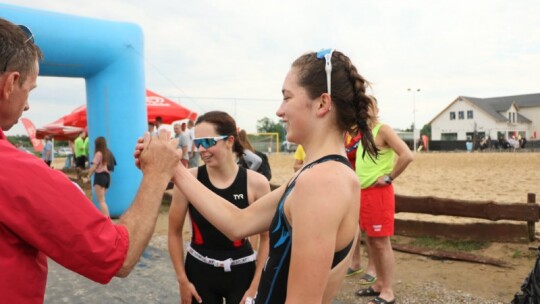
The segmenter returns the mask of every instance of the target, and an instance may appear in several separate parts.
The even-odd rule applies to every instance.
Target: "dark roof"
[[[508,104],[508,108],[512,102],[516,102],[519,107],[540,107],[540,93],[536,94],[517,95],[511,96],[499,97],[485,98],[486,101],[496,104]]]
[[[519,113],[517,113],[517,121],[520,123],[531,123],[533,122],[529,119],[525,117]]]
[[[527,94],[525,95],[519,95],[499,97],[485,98],[480,98],[461,96],[463,98],[471,102],[483,110],[494,118],[499,121],[505,121],[508,119],[499,113],[507,111],[514,102],[518,108],[536,107],[540,107],[540,94]],[[526,123],[533,122],[522,115],[518,113],[518,122],[528,122]]]

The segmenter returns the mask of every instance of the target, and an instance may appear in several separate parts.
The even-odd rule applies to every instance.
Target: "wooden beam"
[[[440,198],[430,196],[426,197],[413,197],[396,194],[396,203],[395,212],[424,213],[424,214],[454,216],[484,219],[495,221],[500,220],[510,220],[538,222],[540,218],[540,207],[536,204],[502,204],[491,201],[483,201],[473,202],[469,201]]]
[[[524,222],[520,224],[504,223],[480,223],[464,224],[442,223],[395,219],[395,234],[398,235],[414,237],[438,237],[450,239],[463,240],[478,241],[524,243],[528,242],[527,224]]]
[[[531,242],[535,240],[535,221],[527,221],[528,233],[530,243]],[[527,200],[527,204],[531,206],[538,206],[536,203],[536,194],[534,193],[528,193]]]

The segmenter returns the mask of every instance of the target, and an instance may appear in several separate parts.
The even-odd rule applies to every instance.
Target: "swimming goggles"
[[[222,136],[213,137],[209,137],[197,138],[193,139],[194,143],[194,144],[198,149],[201,145],[206,149],[207,149],[216,145],[219,140],[221,140],[225,139],[229,137],[229,135],[220,135]]]
[[[321,59],[324,58],[325,60],[325,70],[327,78],[327,91],[330,96],[331,94],[331,79],[332,65],[331,60],[334,49],[323,49],[316,53],[317,59]]]

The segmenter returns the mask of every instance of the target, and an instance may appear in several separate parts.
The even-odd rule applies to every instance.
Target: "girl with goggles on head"
[[[232,239],[228,238],[204,218],[194,206],[190,204],[191,199],[175,187],[169,213],[169,251],[178,279],[182,303],[222,303],[224,299],[229,303],[248,303],[256,294],[264,263],[268,255],[268,232],[261,232],[259,250],[256,254],[246,236]],[[237,157],[241,156],[244,149],[237,139],[236,126],[232,117],[224,112],[213,111],[200,116],[195,124],[194,141],[204,165],[185,171],[205,187],[205,191],[213,194],[234,208],[245,208],[270,191],[269,183],[264,176],[254,171],[239,167],[236,162]],[[189,211],[192,227],[192,239],[184,262],[183,236],[182,232],[186,215]]]
[[[174,179],[179,190],[204,217],[231,239],[237,239],[270,230],[270,251],[268,260],[264,268],[255,303],[331,303],[346,273],[358,231],[360,186],[356,175],[347,159],[343,143],[345,131],[364,134],[361,140],[365,152],[360,157],[377,157],[377,150],[367,123],[370,119],[369,106],[371,102],[366,94],[367,82],[359,73],[348,57],[339,51],[325,50],[318,53],[307,53],[295,60],[285,79],[282,90],[283,101],[276,113],[282,120],[287,132],[287,140],[302,145],[306,153],[305,165],[294,174],[290,181],[244,209],[237,208],[207,189],[186,169],[178,167]],[[219,136],[225,133],[217,133],[210,136]]]

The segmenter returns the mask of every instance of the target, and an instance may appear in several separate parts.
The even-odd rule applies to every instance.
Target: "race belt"
[[[190,254],[195,258],[203,263],[211,265],[215,267],[223,267],[225,272],[231,272],[231,266],[243,264],[255,261],[257,256],[256,252],[248,256],[238,259],[234,260],[231,258],[222,261],[206,257],[202,255],[195,250],[189,245],[187,250],[189,254]]]

